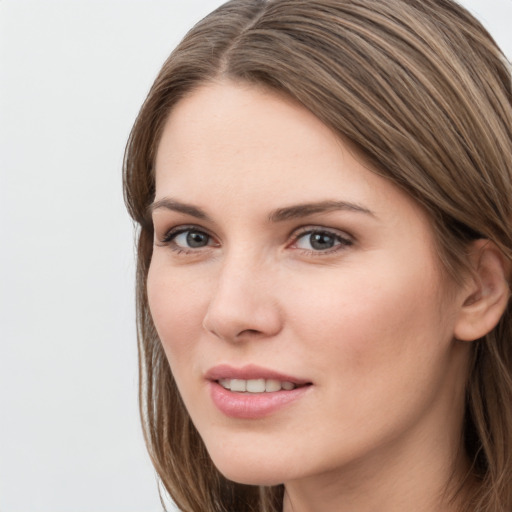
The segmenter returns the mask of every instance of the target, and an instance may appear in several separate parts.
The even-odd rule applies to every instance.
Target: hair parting
[[[234,483],[223,477],[214,466],[181,400],[149,312],[146,284],[154,235],[148,209],[155,195],[154,159],[165,121],[176,103],[199,87],[213,81],[229,80],[269,89],[304,106],[357,151],[372,171],[388,179],[420,203],[432,219],[439,255],[447,271],[455,278],[468,268],[467,243],[482,237],[494,242],[505,258],[512,261],[512,85],[510,64],[482,25],[455,1],[446,0],[231,0],[199,22],[185,37],[165,63],[139,113],[128,142],[124,162],[124,198],[130,214],[138,226],[137,267],[137,311],[140,393],[140,410],[147,447],[162,484],[182,512],[281,512],[284,486],[258,488]],[[474,343],[473,362],[468,380],[463,445],[472,466],[469,477],[478,483],[471,494],[456,493],[463,512],[501,512],[512,509],[512,307],[510,302],[496,329]]]

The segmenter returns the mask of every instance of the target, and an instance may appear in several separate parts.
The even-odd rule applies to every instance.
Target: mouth
[[[277,392],[282,391],[290,391],[303,386],[309,385],[309,383],[300,385],[290,381],[284,380],[259,378],[255,379],[235,379],[224,378],[214,381],[216,382],[225,389],[233,392],[240,393],[256,394]]]
[[[313,384],[305,379],[299,378],[254,365],[247,365],[240,368],[232,367],[228,365],[220,365],[212,368],[207,372],[205,376],[207,380],[218,384],[226,390],[239,393],[269,393],[283,391],[289,391]]]
[[[209,370],[206,375],[206,379],[210,384],[209,388],[211,398],[216,407],[226,416],[239,419],[255,419],[267,417],[277,413],[282,409],[287,407],[309,394],[308,390],[313,386],[312,382],[259,367],[251,365],[240,368],[235,368],[225,365],[220,365]]]

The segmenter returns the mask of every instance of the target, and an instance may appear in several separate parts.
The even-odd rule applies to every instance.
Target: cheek
[[[437,273],[425,267],[407,272],[391,271],[389,267],[385,273],[375,267],[365,272],[353,271],[334,273],[324,283],[317,281],[302,289],[289,289],[288,300],[290,304],[289,310],[294,319],[294,335],[308,345],[313,358],[335,362],[345,371],[366,379],[371,374],[374,379],[376,370],[391,371],[402,361],[405,367],[412,360],[415,366],[421,358],[428,358],[435,345],[450,338],[449,322],[442,318],[437,287],[439,280]]]
[[[175,360],[189,359],[193,357],[194,342],[198,336],[207,307],[206,297],[204,286],[191,286],[189,278],[181,277],[182,273],[166,269],[164,265],[157,260],[152,262],[149,270],[147,284],[148,302],[154,324],[169,361],[172,367]]]
[[[412,423],[444,389],[451,363],[451,345],[450,316],[440,310],[438,287],[440,279],[427,271],[399,277],[398,271],[390,278],[368,273],[359,275],[355,271],[340,277],[340,281],[329,280],[330,293],[321,292],[319,283],[299,298],[298,290],[290,290],[288,297],[290,306],[294,311],[294,327],[293,338],[299,347],[290,346],[290,352],[305,361],[319,392],[319,408],[323,413],[323,420],[316,423],[317,436],[335,444],[341,438],[356,450],[365,448],[361,443],[393,435]],[[375,418],[386,418],[390,421],[375,422]]]

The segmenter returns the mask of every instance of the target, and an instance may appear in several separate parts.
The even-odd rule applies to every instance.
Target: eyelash
[[[346,234],[342,234],[336,230],[311,226],[307,226],[294,231],[291,243],[287,244],[287,247],[292,247],[305,237],[313,235],[322,235],[334,239],[334,246],[323,250],[308,249],[295,247],[295,250],[299,250],[308,255],[321,256],[337,252],[353,245],[353,238]],[[161,245],[165,245],[169,246],[171,250],[178,254],[197,254],[199,250],[220,245],[218,243],[212,244],[208,243],[207,245],[195,248],[187,248],[177,245],[175,241],[178,236],[185,233],[197,233],[205,236],[209,238],[209,242],[215,239],[208,232],[198,226],[190,225],[175,227],[168,231],[160,241]]]
[[[302,249],[298,248],[295,250],[300,250],[309,255],[317,256],[321,256],[338,252],[343,250],[348,247],[353,245],[353,239],[348,234],[344,233],[343,234],[336,230],[320,227],[306,226],[294,232],[292,243],[288,247],[296,245],[303,238],[313,235],[320,235],[329,237],[333,239],[335,244],[333,247],[322,250],[308,249]]]
[[[179,235],[190,232],[191,233],[199,233],[207,236],[210,240],[214,238],[207,232],[203,229],[193,225],[186,225],[173,228],[166,233],[161,241],[161,245],[166,245],[170,247],[170,249],[178,254],[186,254],[197,253],[198,249],[202,248],[187,248],[180,246],[176,244],[175,240]],[[211,247],[211,245],[207,245],[206,247]]]

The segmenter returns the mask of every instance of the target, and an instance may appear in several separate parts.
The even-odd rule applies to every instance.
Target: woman
[[[188,511],[472,511],[498,512],[512,509],[512,341],[509,294],[512,247],[512,89],[508,63],[482,26],[454,1],[443,0],[231,0],[194,27],[166,62],[136,120],[127,148],[125,163],[125,196],[130,213],[139,226],[137,285],[142,415],[148,449],[161,480],[181,510]]]

